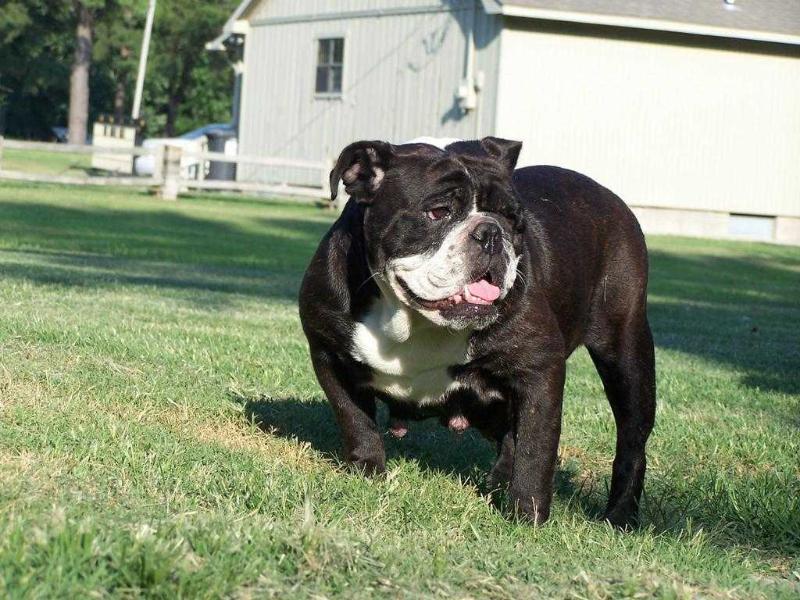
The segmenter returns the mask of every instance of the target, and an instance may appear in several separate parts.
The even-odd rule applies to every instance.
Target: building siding
[[[800,56],[795,49],[778,50],[769,46],[746,45],[746,51],[735,51],[730,43],[690,42],[687,37],[668,34],[625,34],[606,28],[548,25],[538,21],[509,19],[501,36],[502,51],[498,88],[497,135],[524,140],[520,164],[555,164],[582,171],[614,190],[631,205],[800,217]]]
[[[345,145],[357,139],[380,139],[399,142],[424,134],[468,138],[491,134],[494,126],[496,78],[499,45],[500,17],[486,15],[475,2],[425,0],[416,3],[356,0],[335,3],[336,12],[330,12],[332,3],[315,1],[289,2],[270,0],[255,7],[250,16],[250,30],[246,39],[244,90],[240,143],[241,153],[319,160],[333,160]],[[345,36],[343,97],[334,99],[315,97],[314,82],[317,38]],[[479,98],[479,109],[462,116],[456,104],[455,92],[464,75],[466,52],[466,30],[475,20],[476,71],[484,71],[486,85]],[[280,169],[242,169],[242,179],[287,180],[293,183],[318,184],[319,173]],[[424,10],[379,16],[370,11],[389,10],[398,5],[405,11],[413,4]],[[294,20],[299,15],[321,15],[325,17],[304,21]],[[353,11],[366,11],[353,19]]]

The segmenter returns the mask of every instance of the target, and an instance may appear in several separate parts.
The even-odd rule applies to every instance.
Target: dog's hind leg
[[[610,494],[605,516],[606,520],[619,527],[629,527],[638,524],[638,506],[643,487],[646,467],[645,445],[654,424],[656,402],[655,395],[655,373],[653,340],[643,304],[615,323],[605,320],[602,334],[594,337],[596,341],[587,343],[588,350],[600,375],[615,418],[617,431],[616,452],[613,467]]]
[[[459,406],[459,413],[463,413],[469,421],[486,439],[495,444],[497,455],[495,462],[487,478],[487,483],[490,489],[497,489],[505,486],[510,482],[514,461],[515,444],[513,431],[511,427],[508,403],[504,401],[497,401],[486,404],[479,400],[463,407]]]
[[[514,433],[511,427],[508,403],[504,400],[489,402],[482,401],[475,395],[470,402],[458,403],[451,403],[449,414],[445,415],[442,419],[442,425],[452,424],[453,419],[462,418],[480,432],[482,436],[494,444],[497,450],[497,458],[487,478],[487,483],[490,489],[496,489],[504,486],[511,481],[511,472],[514,467]]]
[[[510,482],[513,467],[514,457],[514,440],[513,433],[510,429],[501,440],[497,440],[497,458],[487,478],[487,482],[490,488],[494,489],[502,487]]]

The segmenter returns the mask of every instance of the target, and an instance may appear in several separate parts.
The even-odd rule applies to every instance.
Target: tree
[[[125,2],[119,2],[108,9],[101,20],[96,23],[93,56],[96,66],[96,79],[95,86],[102,95],[97,104],[98,108],[103,107],[102,112],[113,112],[115,122],[121,122],[128,112],[128,91],[133,88],[138,62],[138,54],[141,43],[147,3],[146,0],[129,0]],[[112,94],[111,107],[109,107],[109,93]]]
[[[77,18],[74,56],[71,68],[70,81],[69,115],[68,124],[69,135],[68,142],[74,144],[84,144],[86,140],[89,112],[89,79],[92,55],[92,43],[94,20],[94,15],[91,7],[84,2],[76,0],[74,4]]]
[[[75,90],[74,110],[83,122],[70,128],[85,139],[86,125],[101,113],[126,114],[129,108],[142,36],[147,0],[0,0],[0,114],[5,103],[5,133],[10,136],[41,139],[52,139],[51,127],[67,124],[72,84]],[[204,44],[217,35],[238,0],[162,0],[158,6],[146,79],[143,111],[149,134],[161,134],[169,123],[169,133],[185,131],[206,123],[229,120],[233,71],[221,53],[205,51]],[[87,10],[81,27],[80,6]],[[81,76],[76,79],[72,77],[77,65]]]
[[[67,103],[69,70],[67,66],[72,47],[72,33],[65,30],[64,25],[70,18],[69,6],[62,2],[52,2],[48,0],[15,0],[2,2],[0,9],[0,85],[4,93],[0,103],[4,103],[5,113],[5,130],[12,135],[27,138],[48,139],[52,134],[49,127],[65,122]]]
[[[232,70],[220,53],[210,54],[204,47],[205,43],[217,36],[225,21],[240,0],[226,0],[219,2],[199,2],[195,0],[171,0],[159,3],[154,22],[152,65],[153,78],[148,81],[148,100],[155,102],[157,111],[164,115],[164,131],[167,136],[174,136],[180,124],[182,129],[200,124],[197,115],[204,113],[206,118],[212,120],[228,120],[229,116],[230,98],[233,79]],[[211,115],[206,102],[209,95],[223,102],[215,101],[211,106],[215,109]],[[186,103],[191,97],[203,97],[204,103]]]
[[[90,113],[90,78],[93,59],[98,58],[104,60],[106,69],[110,69],[113,78],[114,94],[114,111],[118,119],[122,117],[125,100],[125,91],[132,53],[133,35],[135,31],[135,15],[142,6],[142,0],[73,0],[73,11],[76,23],[73,61],[71,66],[69,112],[69,143],[84,144]],[[95,38],[100,43],[100,53],[94,53]],[[96,31],[101,35],[96,37]]]

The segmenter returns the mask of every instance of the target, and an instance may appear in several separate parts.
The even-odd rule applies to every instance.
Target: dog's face
[[[436,324],[455,329],[487,327],[499,316],[499,307],[516,281],[523,223],[520,201],[510,180],[522,143],[485,137],[481,141],[457,142],[442,149],[426,144],[391,145],[383,142],[358,142],[345,148],[331,174],[331,188],[335,197],[340,178],[344,182],[346,191],[365,206],[364,232],[369,266],[383,294],[394,294],[399,300]]]

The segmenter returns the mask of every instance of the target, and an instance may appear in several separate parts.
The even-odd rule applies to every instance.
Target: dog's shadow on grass
[[[481,489],[484,482],[481,475],[492,467],[494,456],[492,445],[478,434],[471,430],[462,435],[455,434],[438,424],[437,420],[431,419],[426,421],[410,423],[410,432],[405,438],[398,440],[387,433],[384,438],[387,460],[400,457],[416,461],[424,469],[434,470],[453,475],[472,482]],[[339,463],[344,462],[339,430],[328,403],[256,396],[251,398],[238,394],[232,394],[231,399],[242,406],[245,419],[253,423],[266,433],[310,444],[315,450]],[[379,411],[378,423],[387,431],[387,413],[383,407]]]
[[[386,433],[383,438],[388,460],[399,458],[415,461],[422,469],[436,471],[447,474],[474,485],[481,494],[492,494],[498,507],[506,507],[505,494],[489,487],[487,477],[496,457],[493,444],[471,429],[463,434],[456,434],[441,426],[435,418],[426,421],[410,423],[408,436],[399,440]],[[246,422],[254,424],[267,434],[307,443],[315,450],[336,463],[344,463],[339,429],[329,405],[324,402],[230,394],[231,400],[242,406]],[[584,477],[570,464],[557,470],[555,484],[555,494],[564,501],[576,506],[591,518],[600,519],[608,491],[599,488],[594,479]],[[378,423],[387,431],[388,412],[381,406]]]
[[[666,490],[649,485],[644,497],[642,513],[644,527],[655,533],[682,537],[699,529],[722,532],[717,543],[725,546],[736,545],[757,550],[762,554],[784,556],[797,547],[785,534],[786,523],[773,525],[776,519],[764,517],[760,523],[757,514],[746,520],[722,506],[710,506],[699,491],[694,495],[684,487],[682,492]],[[508,507],[505,492],[489,489],[486,477],[495,459],[494,446],[473,430],[459,436],[439,425],[435,420],[411,424],[407,438],[398,441],[388,434],[384,437],[387,460],[401,458],[414,461],[423,469],[441,472],[473,485],[482,494],[492,494],[495,505],[500,508]],[[311,447],[336,463],[343,463],[339,430],[329,406],[324,402],[232,394],[231,400],[242,406],[245,419],[268,434],[308,443]],[[608,496],[609,472],[587,474],[571,459],[560,464],[555,481],[555,495],[572,510],[576,510],[593,520],[600,521]],[[385,428],[387,413],[381,410],[379,421]]]
[[[387,460],[400,459],[416,462],[421,469],[446,474],[476,488],[479,493],[490,496],[494,507],[506,513],[509,509],[509,501],[505,490],[492,488],[488,480],[488,474],[496,459],[495,446],[473,429],[459,435],[440,425],[437,419],[410,423],[407,436],[399,440],[388,434],[388,412],[381,406],[378,417],[379,424],[386,433],[383,437]],[[232,393],[231,399],[242,406],[245,419],[268,434],[307,443],[314,449],[337,464],[344,464],[339,430],[330,407],[324,402],[258,396],[250,397]],[[593,478],[582,477],[571,463],[556,470],[555,493],[563,502],[575,507],[591,519],[600,520],[609,491],[596,483]]]
[[[472,429],[462,434],[455,434],[439,424],[435,418],[420,422],[410,422],[408,436],[398,440],[386,433],[383,438],[388,460],[399,458],[416,461],[420,468],[448,474],[473,484],[482,493],[497,492],[489,487],[487,476],[496,458],[493,444]],[[307,443],[318,452],[338,463],[344,463],[339,430],[328,403],[261,396],[249,397],[239,394],[231,394],[231,399],[242,406],[245,419],[268,434]],[[554,491],[563,500],[575,504],[590,517],[599,519],[603,512],[605,497],[608,491],[599,489],[594,479],[584,477],[570,464],[557,470]],[[378,419],[380,426],[387,431],[388,412],[381,406]]]

